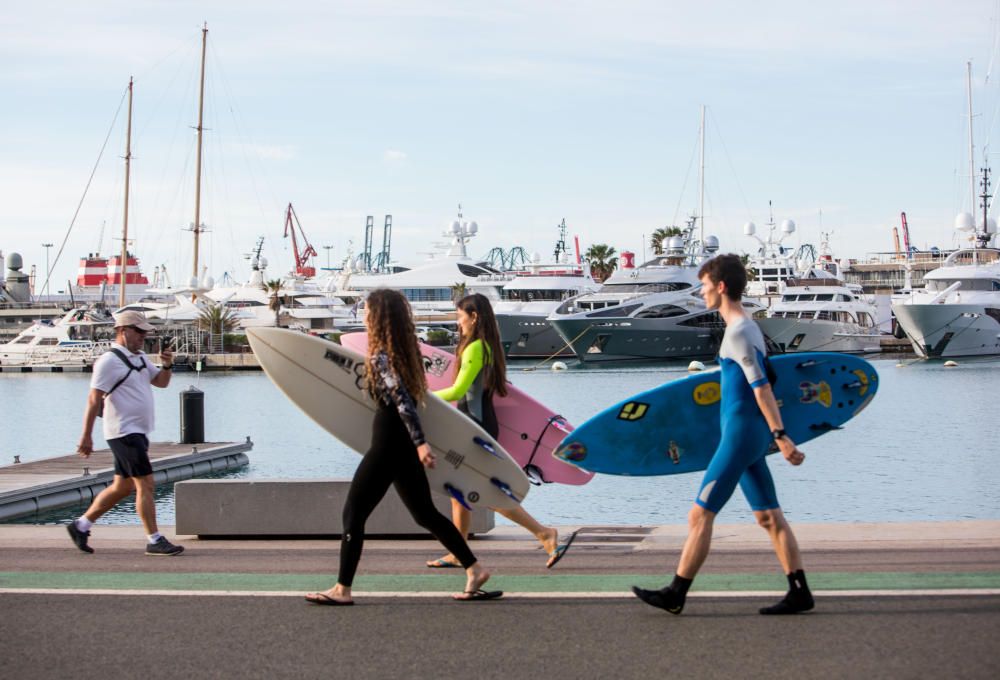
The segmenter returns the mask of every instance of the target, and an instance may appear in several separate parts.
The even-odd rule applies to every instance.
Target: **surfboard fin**
[[[809,359],[796,364],[795,369],[803,369],[808,368],[822,364],[828,362],[821,360]]]
[[[512,499],[516,502],[520,503],[521,501],[512,491],[509,485],[493,476],[489,481],[503,493]]]
[[[842,430],[843,427],[834,425],[826,422],[809,425],[809,429],[814,431],[825,432],[836,430]]]
[[[484,439],[478,436],[474,437],[474,442],[489,453],[497,457],[502,459],[502,457],[496,450],[492,444]]]
[[[458,502],[465,508],[471,512],[473,509],[466,500],[464,495],[461,491],[450,484],[446,483],[444,486],[445,490]]]

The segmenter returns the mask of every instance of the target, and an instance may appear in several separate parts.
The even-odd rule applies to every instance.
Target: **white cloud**
[[[386,163],[395,164],[400,164],[407,160],[407,155],[404,151],[389,149],[384,152],[383,158]]]

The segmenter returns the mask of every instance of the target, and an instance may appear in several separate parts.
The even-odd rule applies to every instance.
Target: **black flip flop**
[[[334,606],[351,606],[354,604],[354,600],[348,601],[340,601],[322,593],[317,593],[318,597],[312,598],[307,596],[305,599],[309,603],[317,605]]]
[[[549,559],[545,568],[550,569],[556,565],[564,556],[573,542],[579,530],[577,530],[572,532],[564,543],[560,545],[549,555]]]
[[[464,591],[463,594],[469,596],[462,598],[453,598],[457,601],[463,602],[468,601],[476,601],[496,599],[502,597],[504,591],[486,591],[482,589],[479,589],[475,591]]]

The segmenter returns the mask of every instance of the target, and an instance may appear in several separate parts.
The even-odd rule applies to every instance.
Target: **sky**
[[[283,236],[285,207],[291,202],[322,268],[362,249],[366,215],[375,217],[374,249],[381,249],[383,216],[393,215],[392,259],[413,265],[432,251],[459,210],[480,226],[469,253],[479,257],[495,246],[551,254],[562,219],[584,249],[598,242],[642,254],[653,231],[699,213],[700,107],[706,107],[704,225],[725,251],[746,252],[757,246],[742,230],[752,220],[762,232],[768,220],[794,219],[798,232],[785,243],[818,243],[826,231],[835,256],[857,258],[893,248],[892,230],[905,210],[914,245],[954,247],[954,215],[970,209],[967,62],[972,61],[975,168],[992,163],[991,134],[998,127],[997,0],[680,1],[413,1],[97,0],[85,3],[38,0],[6,8],[0,23],[0,251],[17,252],[44,277],[47,251],[53,290],[63,289],[87,252],[117,253],[122,232],[127,83],[135,77],[128,237],[148,276],[160,264],[177,286],[192,275],[197,94],[202,25],[208,26],[201,222],[207,226],[199,258],[213,278],[247,279],[249,254],[260,236],[273,275],[293,268],[292,244]]]

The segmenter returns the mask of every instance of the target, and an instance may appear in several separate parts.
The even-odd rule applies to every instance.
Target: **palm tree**
[[[280,293],[283,283],[282,279],[276,279],[265,282],[264,289],[269,294],[270,298],[268,306],[275,314],[275,326],[280,328],[280,311],[282,304]]]
[[[674,226],[668,227],[660,228],[653,232],[651,240],[651,246],[655,255],[663,255],[663,245],[664,241],[674,236],[680,236],[684,233],[681,228]]]
[[[206,306],[200,313],[196,323],[199,330],[207,330],[210,338],[217,328],[221,339],[223,339],[219,350],[224,351],[224,337],[225,333],[232,331],[238,326],[239,322],[233,313],[231,309],[222,304],[217,303],[210,306]]]
[[[467,286],[465,282],[458,282],[451,286],[451,293],[453,302],[457,302],[463,298],[467,295]]]
[[[615,248],[604,244],[593,244],[585,253],[584,258],[590,266],[591,272],[595,279],[599,281],[603,281],[617,268],[618,260]]]

